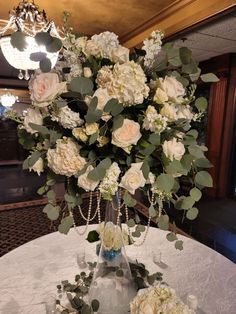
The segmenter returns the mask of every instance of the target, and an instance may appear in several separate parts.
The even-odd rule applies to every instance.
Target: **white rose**
[[[103,136],[99,136],[97,139],[98,144],[97,145],[98,147],[102,147],[108,143],[109,143],[110,139],[107,137]]]
[[[74,128],[72,131],[73,136],[77,139],[83,141],[81,142],[86,142],[88,139],[88,137],[85,131],[85,129],[81,127],[82,128]]]
[[[177,120],[177,109],[175,105],[173,104],[169,104],[165,103],[160,112],[161,115],[167,118],[169,122],[171,122]]]
[[[161,104],[166,103],[164,102],[168,101],[168,97],[166,93],[166,92],[159,88],[157,88],[156,92],[153,99],[156,103]]]
[[[94,181],[88,178],[88,174],[94,169],[92,165],[89,165],[84,173],[78,177],[78,179],[77,183],[79,187],[83,188],[86,192],[90,191],[94,191],[97,186],[98,186],[99,182],[100,181]]]
[[[139,163],[132,163],[130,168],[125,174],[122,178],[121,181],[120,186],[127,190],[128,191],[132,194],[134,194],[136,189],[137,189],[140,187],[144,187],[145,183],[146,185],[146,180],[143,175],[143,173],[141,169],[143,163],[141,162]]]
[[[31,100],[32,100],[34,104],[40,107],[46,107],[57,95],[67,91],[66,84],[66,82],[59,82],[59,78],[57,74],[55,73],[41,73],[36,75],[30,80],[29,84],[29,88],[31,96]]]
[[[94,122],[95,123],[86,123],[85,126],[85,132],[87,135],[91,135],[95,133],[99,130],[99,124]]]
[[[129,146],[136,144],[141,137],[142,135],[140,132],[140,124],[132,120],[126,119],[124,119],[123,124],[121,127],[112,132],[112,144],[118,147],[122,147],[125,151],[129,153]]]
[[[87,56],[91,56],[90,55],[97,57],[101,57],[102,53],[102,51],[100,45],[95,42],[92,40],[88,40],[86,43],[85,48],[84,46],[84,51]]]
[[[29,172],[30,171],[34,170],[32,171],[37,172],[37,173],[40,177],[41,172],[45,171],[44,170],[44,163],[42,158],[40,157],[35,163],[32,167],[29,168]]]
[[[193,118],[193,114],[191,110],[190,111],[190,106],[186,105],[188,106],[182,105],[178,105],[177,118],[178,119],[185,119],[191,121]]]
[[[164,155],[172,161],[175,159],[180,161],[185,152],[185,148],[184,145],[180,142],[178,142],[176,138],[172,138],[174,139],[168,141],[164,141],[163,146],[162,144]]]
[[[129,61],[129,49],[120,45],[119,44],[118,48],[114,48],[111,53],[111,58],[113,62],[118,63],[124,63]]]
[[[84,67],[83,69],[84,77],[89,78],[91,77],[93,73],[92,72],[91,68],[87,67]]]
[[[114,224],[111,222],[107,222],[105,225],[105,226],[102,233],[100,234],[101,236],[102,243],[107,251],[113,249],[114,241],[115,231]]]
[[[24,128],[25,128],[27,132],[33,134],[37,132],[37,131],[33,129],[28,125],[31,123],[33,123],[39,125],[43,125],[43,117],[39,110],[37,109],[28,108],[27,111],[26,116],[25,114],[23,125],[24,123]]]
[[[171,76],[165,76],[165,78],[159,78],[157,81],[157,85],[160,89],[164,91],[168,97],[169,101],[174,101],[172,102],[180,103],[182,100],[183,102],[183,97],[185,94],[185,89],[184,87],[175,77]]]

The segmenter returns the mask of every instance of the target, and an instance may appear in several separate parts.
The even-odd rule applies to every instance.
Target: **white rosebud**
[[[84,77],[89,78],[91,77],[93,73],[92,72],[91,68],[87,67],[84,67],[83,69]]]
[[[119,44],[118,48],[114,48],[111,53],[111,58],[114,63],[124,63],[129,61],[129,49],[120,45]]]
[[[172,161],[175,159],[180,161],[185,152],[185,148],[183,144],[184,143],[178,142],[176,138],[172,138],[174,139],[168,141],[164,141],[163,146],[162,144],[164,155]]]
[[[45,171],[44,170],[44,163],[42,158],[40,157],[35,163],[32,167],[29,168],[29,172],[30,171],[34,170],[32,171],[37,172],[37,173],[40,177],[41,172]]]
[[[167,118],[169,122],[172,122],[177,120],[177,109],[175,105],[173,104],[169,104],[165,103],[160,112],[161,115]]]
[[[159,78],[157,81],[157,87],[164,91],[167,96],[169,101],[177,103],[181,103],[183,101],[183,97],[185,94],[185,89],[184,87],[175,77],[171,76],[165,76],[165,78]]]
[[[128,191],[132,194],[134,194],[137,188],[142,187],[146,184],[146,180],[143,175],[143,173],[141,169],[143,163],[141,162],[139,163],[132,163],[130,168],[129,169],[122,178],[121,181],[120,186],[127,190]]]
[[[79,187],[83,188],[86,192],[90,191],[94,191],[97,186],[98,186],[99,182],[100,181],[94,181],[88,178],[88,174],[95,168],[91,165],[89,165],[84,173],[78,177],[78,179],[77,183]]]
[[[190,106],[186,105],[178,105],[177,118],[178,119],[185,119],[191,121],[193,118],[193,114],[191,110]]]
[[[74,128],[72,131],[73,136],[77,139],[83,141],[81,142],[86,142],[88,140],[88,136],[85,131],[85,129],[81,127],[82,128]]]
[[[23,125],[27,132],[33,134],[37,132],[37,131],[31,128],[29,124],[32,123],[39,125],[43,125],[43,117],[39,110],[37,109],[28,108],[25,116],[24,119]]]
[[[112,132],[112,144],[118,147],[122,147],[125,151],[129,153],[131,144],[132,145],[136,145],[138,141],[141,137],[142,135],[140,132],[140,124],[132,120],[126,119],[124,119],[123,124],[121,127]]]
[[[101,57],[102,53],[102,51],[100,45],[92,40],[88,40],[85,45],[84,50],[85,54],[88,56],[93,55],[91,56],[99,57],[97,58]]]
[[[157,88],[156,92],[153,99],[157,104],[162,104],[166,102],[167,100],[168,102],[168,97],[166,93],[166,92],[159,88]]]
[[[99,129],[99,124],[95,122],[93,123],[86,123],[85,126],[85,132],[87,136],[88,134],[88,136],[93,134],[97,132]]]

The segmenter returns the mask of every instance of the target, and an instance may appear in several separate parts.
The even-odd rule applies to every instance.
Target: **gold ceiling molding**
[[[211,17],[235,6],[236,8],[236,0],[180,0],[176,1],[161,11],[155,16],[132,31],[126,34],[120,38],[123,45],[129,48],[139,45],[143,40],[149,36],[152,31],[158,29],[164,31],[166,37],[168,37],[186,29],[195,25]]]

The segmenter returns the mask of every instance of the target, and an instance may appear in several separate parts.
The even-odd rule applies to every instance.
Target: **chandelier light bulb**
[[[0,101],[3,106],[7,108],[8,108],[12,107],[17,100],[18,100],[18,96],[14,96],[14,95],[8,92],[2,95],[0,95]]]

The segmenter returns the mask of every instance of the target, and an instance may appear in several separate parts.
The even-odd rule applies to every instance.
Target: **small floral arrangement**
[[[63,58],[53,71],[46,73],[44,67],[32,77],[29,83],[32,105],[21,118],[13,112],[8,112],[7,116],[19,123],[18,131],[20,143],[31,152],[24,162],[23,168],[35,171],[39,174],[45,171],[47,175],[46,184],[37,192],[48,195],[48,203],[43,210],[52,221],[60,219],[59,231],[66,234],[74,224],[73,211],[82,203],[82,193],[96,191],[104,200],[111,200],[118,190],[122,190],[122,201],[125,206],[133,207],[135,203],[133,196],[139,188],[150,197],[149,217],[155,219],[160,228],[168,230],[169,218],[164,209],[164,203],[171,203],[177,208],[183,210],[185,216],[191,220],[197,217],[198,211],[194,204],[201,198],[202,187],[212,187],[212,179],[206,169],[212,166],[203,153],[208,149],[203,145],[198,145],[198,131],[192,128],[192,123],[200,120],[207,108],[207,101],[204,97],[195,98],[196,82],[200,79],[205,82],[213,82],[218,80],[213,74],[202,74],[189,49],[184,47],[176,48],[170,42],[162,46],[163,33],[159,31],[153,32],[150,37],[144,41],[142,49],[131,51],[119,43],[117,35],[108,31],[90,37],[76,37],[69,30],[63,43]],[[66,206],[61,207],[57,205],[53,185],[62,181],[66,183],[65,202]],[[181,186],[187,183],[190,188],[188,195],[181,195]],[[177,239],[174,233],[167,237],[172,241]],[[89,212],[87,221],[91,221]],[[111,248],[111,242],[105,244]],[[181,242],[175,246],[181,248]],[[161,50],[163,57],[158,57]],[[133,226],[133,220],[128,223]]]
[[[196,312],[191,309],[178,298],[174,290],[164,285],[160,284],[150,288],[146,289],[137,295],[131,303],[130,307],[131,309],[131,314],[195,314]]]

